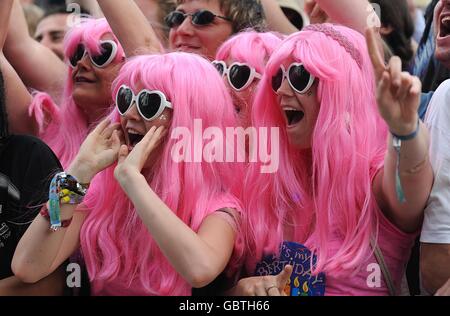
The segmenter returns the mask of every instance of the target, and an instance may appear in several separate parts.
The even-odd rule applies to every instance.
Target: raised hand
[[[287,295],[284,290],[289,280],[292,273],[293,269],[292,265],[286,265],[281,273],[277,275],[273,276],[264,276],[252,277],[241,279],[233,290],[229,294],[236,296],[285,296]]]
[[[316,0],[306,0],[305,2],[304,9],[310,19],[310,23],[312,24],[325,23],[329,21],[329,17],[325,11],[321,9],[321,7],[316,2]]]
[[[366,38],[369,54],[374,68],[377,85],[376,93],[379,110],[381,115],[389,126],[391,132],[397,135],[404,136],[411,134],[416,130],[418,122],[418,108],[420,103],[421,83],[419,78],[413,76],[406,72],[402,72],[402,64],[400,58],[395,56],[391,59],[387,68],[385,65],[379,51],[376,38],[373,29],[367,29],[366,34]]]
[[[121,131],[119,131],[120,123],[114,123],[112,124],[109,118],[104,120],[90,133],[81,146],[77,156],[69,169],[69,173],[76,177],[81,183],[89,183],[95,175],[114,163],[117,159],[119,150],[121,145]]]
[[[114,173],[116,178],[120,183],[128,175],[134,173],[140,174],[148,158],[151,153],[159,144],[166,133],[165,127],[161,126],[157,128],[153,126],[144,137],[134,148],[129,154],[127,145],[121,145],[118,156],[118,164]]]

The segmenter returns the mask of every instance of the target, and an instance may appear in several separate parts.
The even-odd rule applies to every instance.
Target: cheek
[[[176,35],[176,31],[173,29],[171,29],[169,33],[169,47],[171,48],[175,47],[174,46]]]
[[[154,120],[149,122],[147,121],[145,121],[146,130],[148,131],[149,130],[153,127],[158,127],[156,128],[163,126],[167,129],[169,129],[171,124],[172,118],[172,114],[169,109],[168,111],[167,108],[158,118]]]

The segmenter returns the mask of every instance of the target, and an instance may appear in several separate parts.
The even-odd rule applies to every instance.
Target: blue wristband
[[[394,138],[396,138],[402,141],[407,141],[412,139],[416,137],[419,131],[420,123],[420,117],[417,122],[417,126],[415,131],[407,135],[401,136],[396,134],[391,131],[390,132]]]

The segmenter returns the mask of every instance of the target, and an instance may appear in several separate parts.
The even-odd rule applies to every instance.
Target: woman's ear
[[[382,36],[386,36],[392,33],[393,31],[393,30],[392,26],[382,26],[380,29],[380,33]]]

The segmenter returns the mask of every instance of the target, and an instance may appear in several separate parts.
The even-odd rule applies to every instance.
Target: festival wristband
[[[391,133],[393,137],[393,146],[396,152],[397,159],[396,164],[396,189],[397,199],[398,199],[400,203],[402,203],[406,202],[403,189],[401,183],[399,166],[400,160],[400,153],[402,142],[403,141],[407,141],[412,139],[416,137],[419,131],[420,125],[420,119],[418,119],[417,127],[415,131],[408,135],[402,136],[397,135],[391,132]]]

